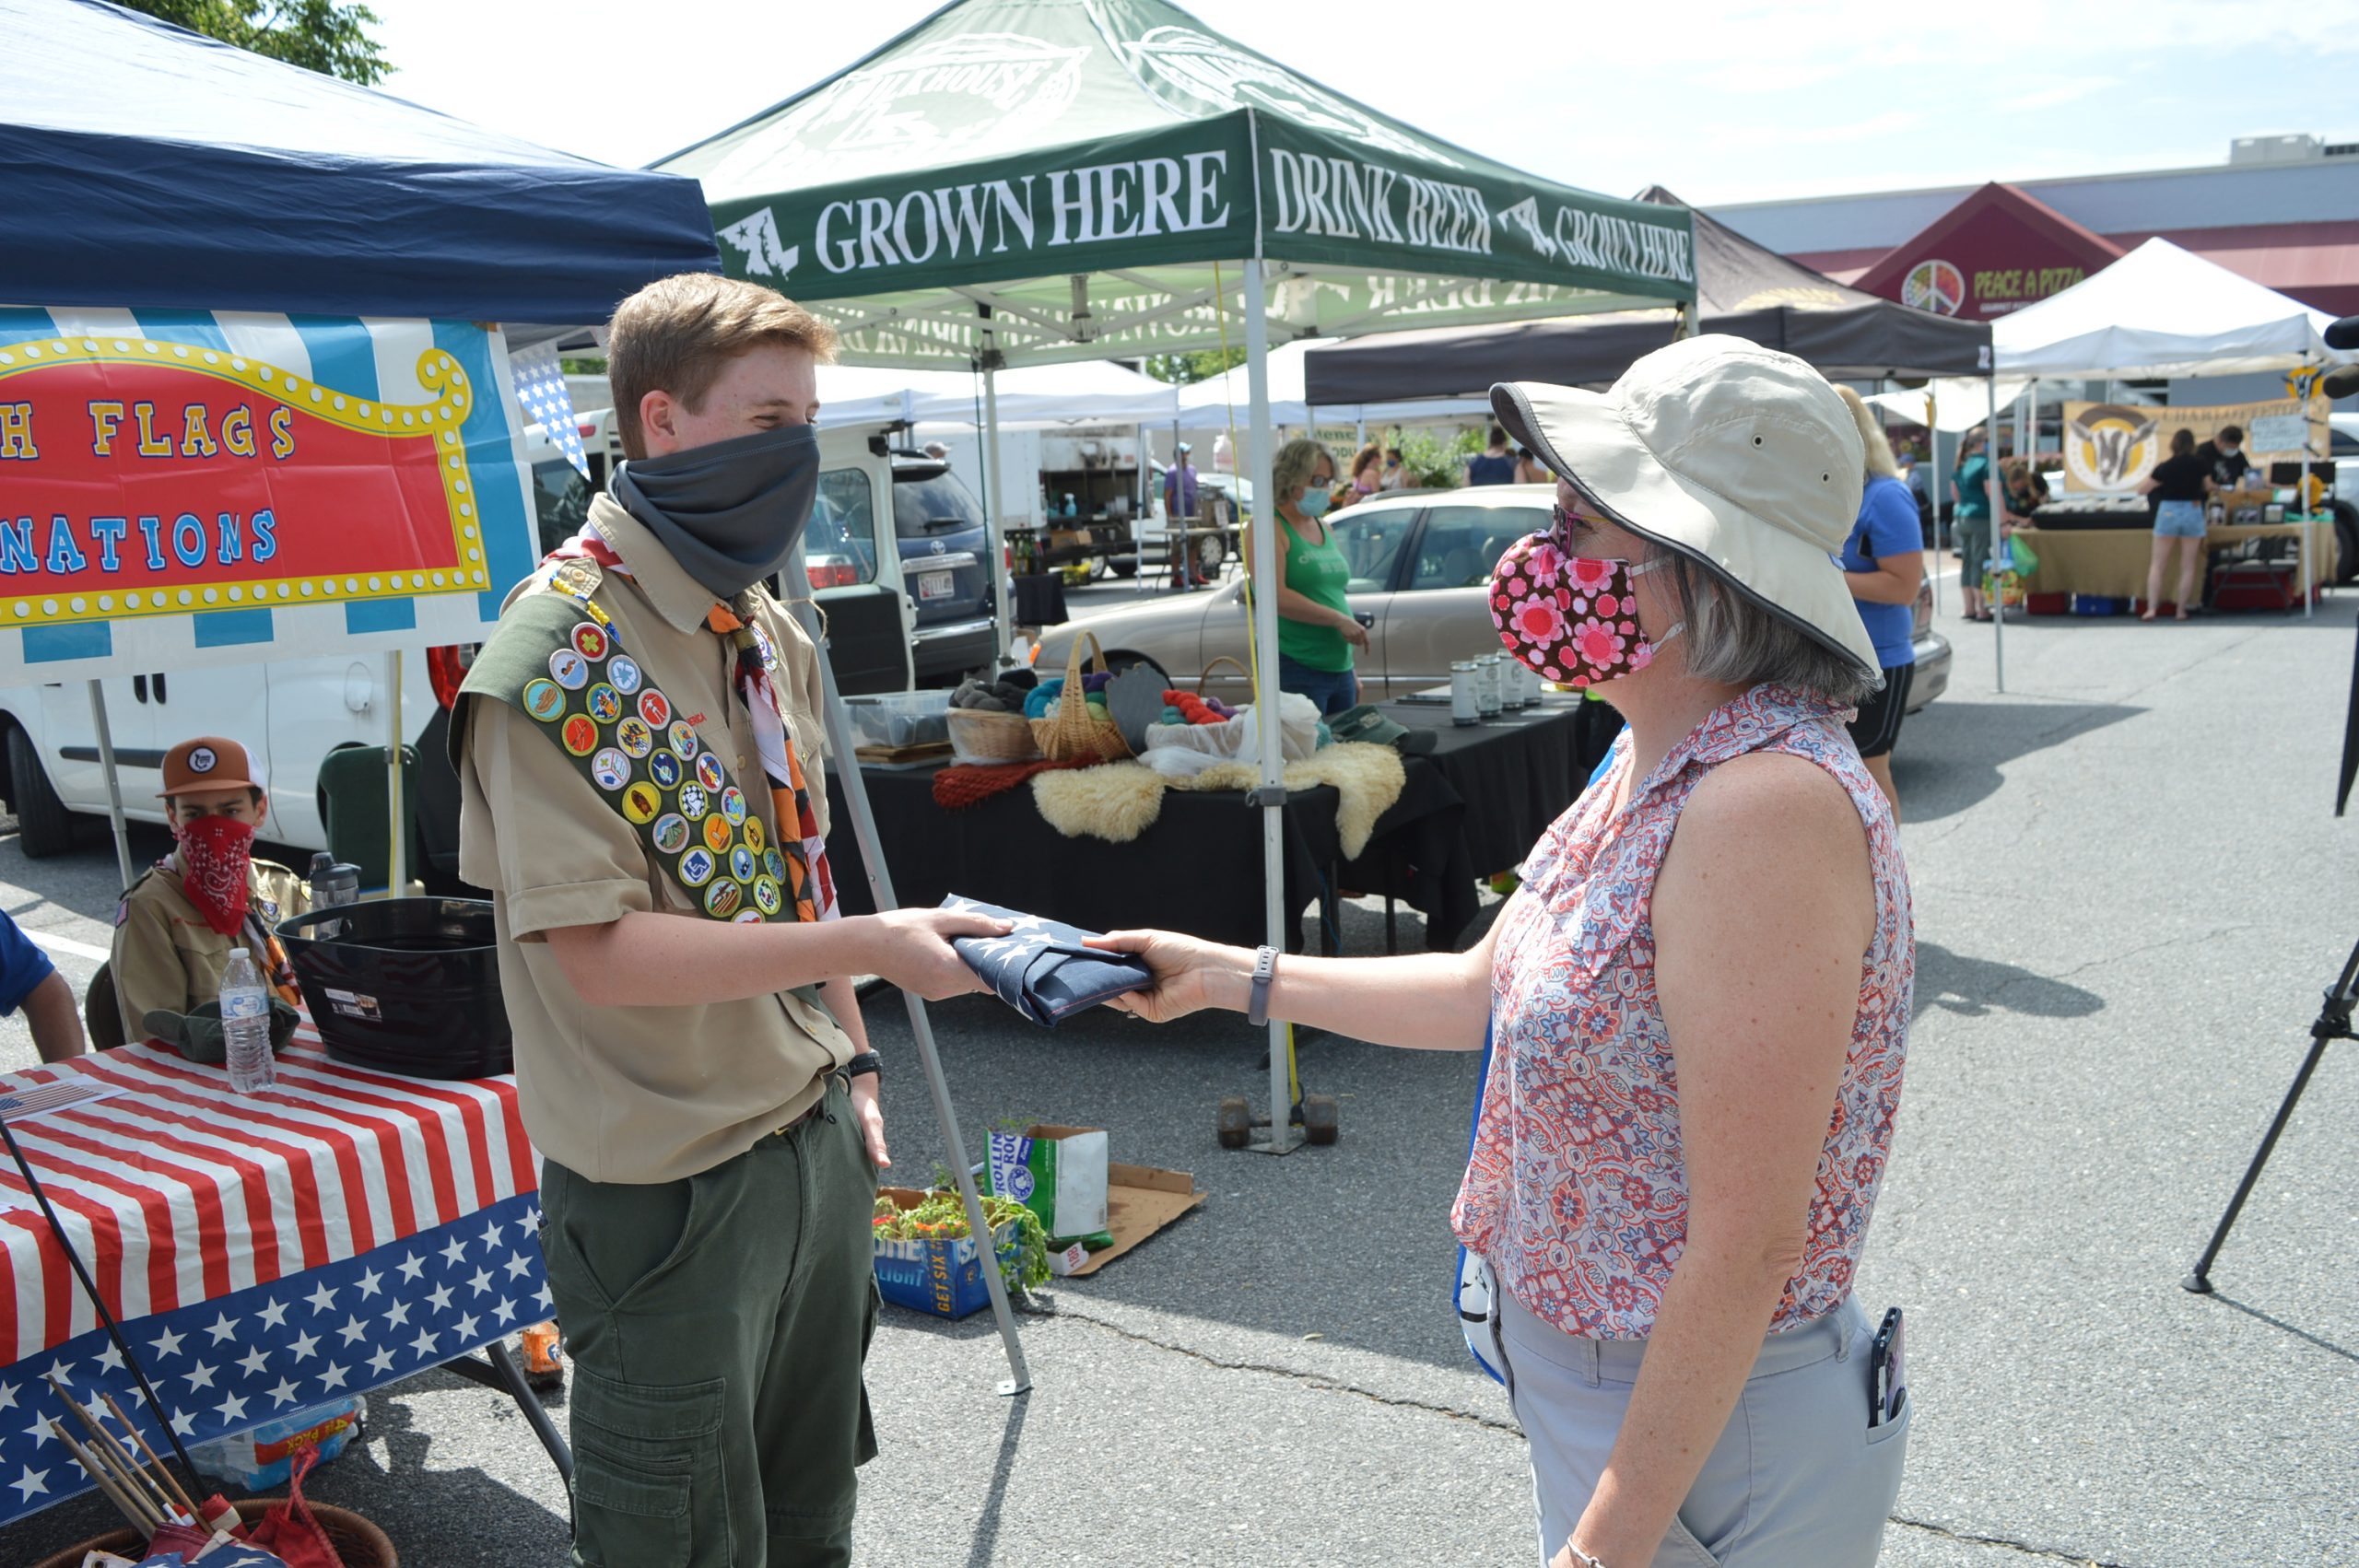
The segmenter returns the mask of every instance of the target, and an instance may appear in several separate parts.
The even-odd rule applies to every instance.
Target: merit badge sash
[[[602,577],[596,562],[579,558],[563,562],[551,580],[552,592],[529,594],[509,608],[500,636],[521,655],[547,649],[545,663],[532,664],[522,656],[477,661],[464,689],[507,702],[532,719],[634,830],[672,880],[712,919],[748,922],[812,919],[808,899],[792,895],[809,882],[802,844],[772,841],[736,778],[622,647],[609,618],[590,598]]]

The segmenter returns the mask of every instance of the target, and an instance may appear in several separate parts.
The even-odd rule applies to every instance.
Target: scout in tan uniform
[[[830,329],[770,290],[688,274],[652,285],[621,305],[609,328],[610,372],[626,462],[578,534],[513,595],[465,681],[452,736],[462,785],[462,875],[492,891],[523,1121],[540,1153],[546,1270],[570,1359],[576,1564],[833,1568],[848,1562],[858,1465],[874,1454],[861,1370],[874,1316],[870,1213],[886,1149],[875,1097],[879,1059],[867,1047],[848,976],[872,972],[933,999],[982,989],[947,939],[1004,930],[1002,923],[921,910],[836,920],[825,860],[817,661],[805,636],[761,584],[782,568],[812,509],[817,474],[816,363],[833,353]]]
[[[282,946],[271,932],[279,921],[311,909],[308,887],[289,867],[251,856],[252,843],[268,813],[268,795],[255,779],[247,748],[232,739],[202,736],[173,746],[163,760],[163,797],[179,847],[134,883],[118,906],[109,968],[127,1033],[135,1041],[144,1034],[140,1022],[150,1009],[182,1013],[217,999],[234,943],[247,947],[264,980],[292,1004],[299,994]]]

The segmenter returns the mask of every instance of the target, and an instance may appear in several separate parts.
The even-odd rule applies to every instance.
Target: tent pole
[[[980,1269],[1012,1375],[996,1386],[1001,1396],[1020,1396],[1031,1388],[1027,1366],[994,1250],[984,1239],[992,1234],[983,1212],[938,1055],[925,1001],[913,991],[902,993],[919,1059],[947,1156],[982,1264]],[[813,643],[821,676],[827,762],[835,769],[876,911],[898,908],[863,775],[856,759],[849,720],[814,603],[799,594],[789,602],[791,610]],[[789,570],[789,582],[807,582],[804,549],[797,543]]]
[[[1996,398],[1996,369],[1986,379],[1989,414],[1985,424],[1986,444],[1986,486],[1991,525],[1989,573],[1994,587],[1999,590],[1996,601],[1990,606],[1994,629],[1994,654],[1996,691],[2004,694],[2003,647],[2003,583],[1996,568],[2001,547],[2001,526],[2004,516],[2003,492],[1995,454],[1999,408]],[[1965,563],[1970,570],[1976,563]]]
[[[1006,570],[1003,481],[995,385],[996,349],[987,346],[983,357],[984,430],[983,441],[987,498],[990,515],[989,545],[995,606],[995,649],[992,673],[993,678],[1011,665],[1013,576]]]
[[[2305,620],[2314,617],[2315,584],[2312,577],[2311,532],[2309,521],[2308,486],[2310,479],[2310,434],[2307,422],[2307,408],[2313,383],[2310,378],[2312,356],[2306,350],[2303,357],[2303,374],[2295,384],[2303,390],[2295,411],[2303,416],[2305,425],[2299,486],[2297,492],[2297,515],[2304,520],[2298,525]]]
[[[1932,508],[1932,552],[1935,558],[1931,571],[1933,604],[1936,615],[1941,612],[1941,594],[1939,585],[1946,554],[1942,545],[1941,507],[1944,486],[1939,460],[1939,432],[1936,427],[1936,404],[1929,384],[1925,393],[1928,442],[1926,457],[1926,491]]]
[[[386,673],[389,688],[389,745],[388,798],[390,835],[387,898],[405,896],[408,882],[405,856],[405,807],[402,792],[404,736],[403,708],[403,652],[397,647],[386,655]]]
[[[1276,530],[1279,526],[1273,476],[1273,456],[1270,418],[1265,278],[1262,260],[1257,254],[1244,263],[1244,314],[1248,353],[1249,445],[1254,502],[1249,573],[1253,586],[1254,705],[1261,755],[1261,787],[1256,795],[1262,818],[1266,942],[1276,951],[1285,952],[1284,896],[1285,871],[1281,734],[1278,720],[1278,645]],[[1289,1031],[1274,1019],[1268,1024],[1270,1124],[1267,1141],[1254,1147],[1283,1155],[1296,1147],[1291,1120]]]
[[[127,891],[133,879],[131,857],[111,728],[101,682],[94,677],[86,683],[101,767],[107,789],[111,826],[122,884]]]

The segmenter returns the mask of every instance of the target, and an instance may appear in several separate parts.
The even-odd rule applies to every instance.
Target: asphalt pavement
[[[2332,1047],[2214,1272],[2218,1294],[2197,1298],[2178,1286],[2302,1057],[2320,993],[2359,938],[2359,820],[2330,815],[2359,595],[2333,599],[2314,618],[2214,617],[2183,626],[2058,619],[2007,626],[2001,694],[1992,629],[1958,621],[1950,583],[1942,627],[1959,646],[1949,694],[1907,722],[1895,760],[1919,936],[1918,1013],[1895,1147],[1858,1289],[1870,1310],[1906,1305],[1918,1418],[1885,1562],[1908,1568],[2014,1568],[2017,1563],[2359,1565],[2359,1047]],[[1193,1172],[1208,1204],[1091,1280],[1056,1283],[1021,1320],[1033,1391],[1012,1400],[992,1391],[1006,1369],[988,1314],[952,1326],[887,1308],[869,1369],[883,1455],[865,1473],[856,1562],[877,1568],[1142,1564],[1528,1564],[1536,1561],[1525,1451],[1501,1393],[1467,1361],[1443,1293],[1453,1253],[1446,1227],[1473,1092],[1472,1058],[1307,1038],[1305,1079],[1342,1102],[1342,1141],[1279,1160],[1215,1147],[1215,1098],[1264,1084],[1256,1033],[1225,1016],[1156,1029],[1106,1012],[1040,1032],[983,999],[935,1007],[932,1017],[968,1144],[1009,1116],[1109,1128],[1116,1159]],[[561,1563],[565,1494],[512,1406],[438,1374],[373,1395],[368,1441],[318,1474],[312,1492],[378,1518],[416,1565]],[[105,943],[116,889],[110,850],[97,831],[74,857],[32,863],[0,837],[0,905],[49,939],[78,984]],[[898,997],[871,1001],[898,1175],[922,1182],[942,1153]],[[105,1524],[88,1499],[0,1531],[0,1562],[31,1562]],[[1381,953],[1379,913],[1355,904],[1344,918],[1348,951]],[[0,1067],[31,1059],[20,1022],[0,1024]]]

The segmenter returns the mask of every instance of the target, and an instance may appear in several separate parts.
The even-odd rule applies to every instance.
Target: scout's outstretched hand
[[[989,989],[950,944],[955,938],[1005,936],[1014,928],[1003,919],[937,909],[902,908],[867,917],[884,930],[871,958],[877,976],[930,1001]]]
[[[1151,930],[1128,930],[1109,933],[1088,942],[1091,947],[1134,955],[1145,961],[1154,977],[1155,986],[1114,998],[1109,1004],[1151,1022],[1167,1022],[1210,1006],[1241,1010],[1247,1005],[1253,955],[1239,949],[1215,944],[1180,933]]]

